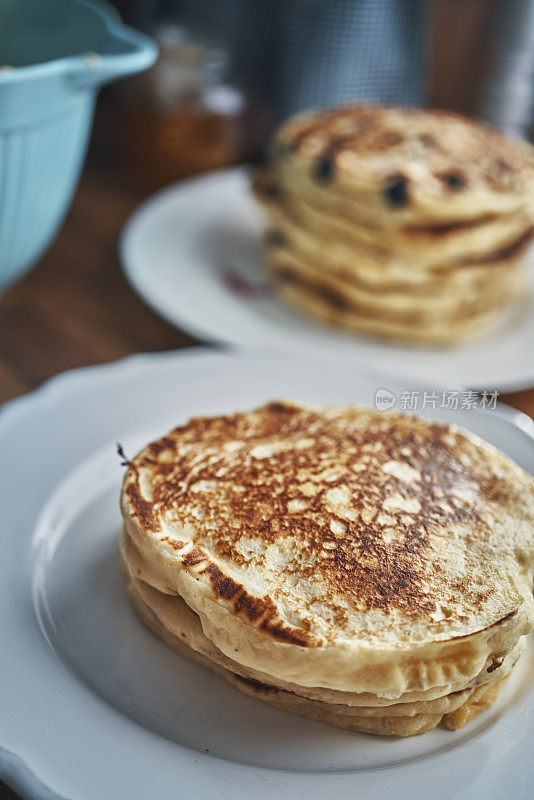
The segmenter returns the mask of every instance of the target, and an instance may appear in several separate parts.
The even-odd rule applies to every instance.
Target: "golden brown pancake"
[[[490,301],[479,300],[465,303],[449,315],[444,317],[414,311],[400,315],[386,311],[381,312],[351,300],[352,288],[348,286],[344,292],[329,286],[330,280],[313,281],[303,280],[294,270],[280,269],[273,270],[274,278],[281,298],[305,313],[317,318],[328,325],[367,335],[378,335],[382,338],[426,347],[459,345],[493,331],[497,332],[510,322],[512,316],[516,319],[525,313],[525,305],[521,290],[526,285],[523,274],[516,274],[517,283],[508,283],[503,289],[503,294]],[[510,307],[508,315],[504,315],[501,305],[503,298],[517,301]]]
[[[248,678],[224,668],[195,649],[183,638],[176,637],[166,629],[139,592],[139,583],[130,579],[128,586],[131,598],[142,619],[168,646],[181,655],[209,669],[242,692],[284,711],[298,714],[315,720],[351,730],[379,735],[394,735],[402,737],[421,734],[429,731],[441,722],[450,729],[456,729],[461,727],[495,702],[504,681],[503,677],[475,688],[457,692],[433,702],[417,704],[419,708],[403,714],[398,708],[390,707],[383,709],[365,709],[339,705],[306,699],[294,693],[280,690],[273,686]]]
[[[251,412],[193,420],[148,446],[131,462],[123,485],[122,508],[126,531],[140,556],[137,577],[164,594],[181,596],[198,617],[205,635],[223,654],[246,667],[298,685],[353,692],[369,692],[393,701],[408,692],[473,681],[489,660],[508,654],[533,624],[532,571],[534,543],[534,486],[531,478],[502,453],[463,430],[411,417],[356,407],[319,409],[288,402],[275,402]]]
[[[419,228],[441,224],[460,226],[467,220],[478,220],[485,215],[508,213],[524,207],[532,201],[534,166],[534,149],[527,143],[507,137],[484,123],[444,111],[385,106],[357,105],[295,117],[280,128],[273,145],[273,159],[283,175],[290,170],[290,184],[301,193],[323,190],[355,206],[358,218],[379,224],[387,217],[388,225],[404,226],[415,223]]]
[[[507,654],[487,662],[477,676],[466,686],[462,683],[451,683],[425,692],[410,692],[393,701],[368,693],[354,693],[323,689],[319,687],[302,687],[297,684],[282,681],[264,673],[248,668],[224,655],[205,635],[199,618],[180,596],[163,594],[135,576],[139,564],[138,555],[132,551],[132,543],[124,531],[120,541],[123,554],[123,569],[130,593],[137,607],[141,603],[156,618],[160,627],[152,626],[157,633],[165,632],[166,636],[182,641],[190,648],[235,676],[239,676],[246,682],[280,690],[306,699],[320,701],[339,708],[356,708],[356,716],[411,716],[421,713],[448,713],[460,707],[478,687],[507,677],[515,667],[526,647],[525,637]]]
[[[274,138],[269,160],[258,172],[252,186],[266,213],[269,228],[265,258],[281,297],[311,316],[351,331],[414,344],[454,345],[489,331],[510,320],[515,298],[527,295],[524,265],[534,239],[534,147],[524,142],[511,140],[484,124],[444,112],[386,106],[357,105],[297,117],[282,125]],[[297,270],[280,268],[282,261],[298,261]],[[317,280],[302,280],[302,272],[315,271]],[[289,281],[286,276],[300,273],[297,281]],[[333,290],[329,283],[341,280]]]

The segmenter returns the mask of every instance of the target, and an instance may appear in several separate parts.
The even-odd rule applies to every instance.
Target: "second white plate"
[[[284,347],[353,356],[387,372],[447,385],[462,385],[481,390],[514,390],[534,384],[534,359],[531,354],[534,337],[534,307],[531,302],[520,314],[512,314],[499,330],[473,344],[453,349],[419,348],[392,344],[361,336],[355,336],[317,323],[280,302],[269,289],[259,247],[262,216],[250,192],[248,174],[243,168],[216,173],[168,188],[146,201],[130,220],[122,236],[121,255],[125,271],[131,283],[144,300],[170,322],[204,340],[235,345]]]

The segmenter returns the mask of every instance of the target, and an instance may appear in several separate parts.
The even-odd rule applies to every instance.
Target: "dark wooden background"
[[[0,402],[30,391],[52,375],[69,368],[111,361],[135,352],[165,350],[197,344],[188,334],[174,328],[158,317],[136,296],[123,277],[118,259],[117,242],[124,223],[145,195],[130,182],[127,169],[112,141],[113,105],[108,95],[107,102],[100,103],[97,113],[92,147],[74,202],[64,225],[52,247],[35,269],[0,298]],[[432,29],[433,57],[431,97],[436,106],[464,111],[470,110],[487,53],[488,13],[494,0],[434,0]],[[529,414],[534,415],[534,389],[506,395],[502,399]],[[0,783],[0,800],[12,800],[18,796]]]

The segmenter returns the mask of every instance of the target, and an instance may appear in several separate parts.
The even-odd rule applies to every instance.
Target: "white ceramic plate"
[[[280,302],[268,288],[259,247],[262,217],[249,189],[246,170],[236,169],[217,173],[165,189],[144,203],[131,219],[122,236],[121,256],[128,279],[144,300],[170,322],[207,341],[249,346],[273,346],[343,354],[354,357],[382,370],[422,379],[489,390],[512,390],[534,385],[534,359],[531,351],[534,338],[534,305],[526,299],[523,308],[511,312],[498,331],[473,344],[453,349],[418,348],[384,343],[371,338],[351,335],[316,322]]]
[[[439,729],[421,737],[400,740],[355,734],[277,711],[241,694],[209,672],[171,652],[143,626],[130,607],[119,571],[117,542],[120,525],[118,500],[122,471],[114,444],[120,440],[130,455],[149,439],[194,415],[245,409],[274,397],[291,397],[319,403],[374,402],[375,391],[385,380],[349,360],[327,361],[278,355],[224,354],[197,349],[181,353],[137,356],[115,364],[75,371],[51,380],[43,389],[7,405],[0,414],[2,553],[0,561],[0,775],[27,797],[87,800],[146,800],[151,797],[208,800],[285,800],[337,798],[490,798],[505,797],[532,798],[534,733],[533,656],[528,653],[495,707],[458,733]],[[533,423],[517,411],[430,411],[430,416],[458,421],[501,447],[524,466],[534,472]],[[385,385],[399,396],[403,386],[388,380]]]

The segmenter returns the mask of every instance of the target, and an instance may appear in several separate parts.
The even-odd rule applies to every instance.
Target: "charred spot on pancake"
[[[231,577],[226,575],[212,560],[205,564],[206,556],[200,561],[190,558],[192,551],[184,559],[184,565],[197,567],[199,574],[207,576],[211,584],[212,590],[216,596],[232,605],[235,613],[244,615],[252,622],[257,622],[260,629],[268,633],[276,640],[304,647],[310,646],[311,640],[306,632],[287,625],[278,619],[277,610],[271,599],[267,597],[257,597],[248,593],[242,584],[238,583]]]
[[[373,140],[373,149],[378,152],[392,148],[402,143],[405,138],[401,133],[393,129],[389,129],[376,134]]]
[[[494,172],[499,176],[507,175],[510,171],[510,168],[506,161],[502,159],[496,159],[493,166]]]
[[[435,149],[436,147],[436,142],[434,138],[429,134],[422,134],[418,136],[418,140],[423,147],[428,150]]]
[[[463,173],[458,170],[452,170],[438,175],[438,176],[447,188],[457,191],[464,188],[467,184],[467,180]]]
[[[279,401],[274,401],[269,403],[265,407],[266,411],[272,414],[280,414],[285,415],[290,414],[294,414],[298,413],[298,409],[293,406],[293,405]]]
[[[275,270],[274,273],[277,279],[284,283],[298,283],[299,279],[298,275],[292,270],[290,268],[282,267]]]
[[[150,444],[148,449],[149,449],[151,455],[155,457],[159,457],[164,450],[173,451],[175,446],[175,442],[173,438],[169,436],[165,436],[159,440]]]
[[[491,665],[487,668],[487,672],[490,673],[501,667],[504,661],[504,657],[494,658],[493,657]]]
[[[283,246],[287,244],[287,238],[285,234],[280,231],[276,229],[270,229],[265,235],[265,243],[269,246],[275,247],[279,247]]]
[[[408,180],[403,174],[396,174],[387,179],[384,191],[385,198],[389,206],[393,208],[399,208],[408,204]]]
[[[282,200],[286,194],[280,184],[274,181],[269,181],[257,186],[257,189],[259,193],[264,195],[266,198],[274,200]]]
[[[330,156],[324,156],[315,163],[313,167],[313,177],[318,183],[325,184],[331,183],[334,179],[335,171],[333,160]]]
[[[126,487],[125,491],[131,503],[133,515],[137,518],[142,526],[147,530],[155,530],[156,524],[153,513],[153,507],[151,502],[144,497],[140,489],[138,478],[136,475]]]
[[[512,182],[512,171],[510,166],[504,159],[496,158],[491,163],[486,173],[487,182],[494,188],[498,190],[501,190],[509,188]]]
[[[292,140],[280,140],[276,141],[274,145],[272,150],[272,154],[274,158],[282,159],[287,158],[295,152],[296,152],[298,146],[298,142],[297,138]]]
[[[261,682],[251,678],[247,678],[236,673],[233,673],[234,677],[239,681],[253,688],[258,691],[265,693],[270,693],[274,691],[280,691],[275,687]]]
[[[350,303],[339,293],[325,286],[318,287],[319,292],[324,299],[331,305],[340,310],[348,310],[350,307]]]

